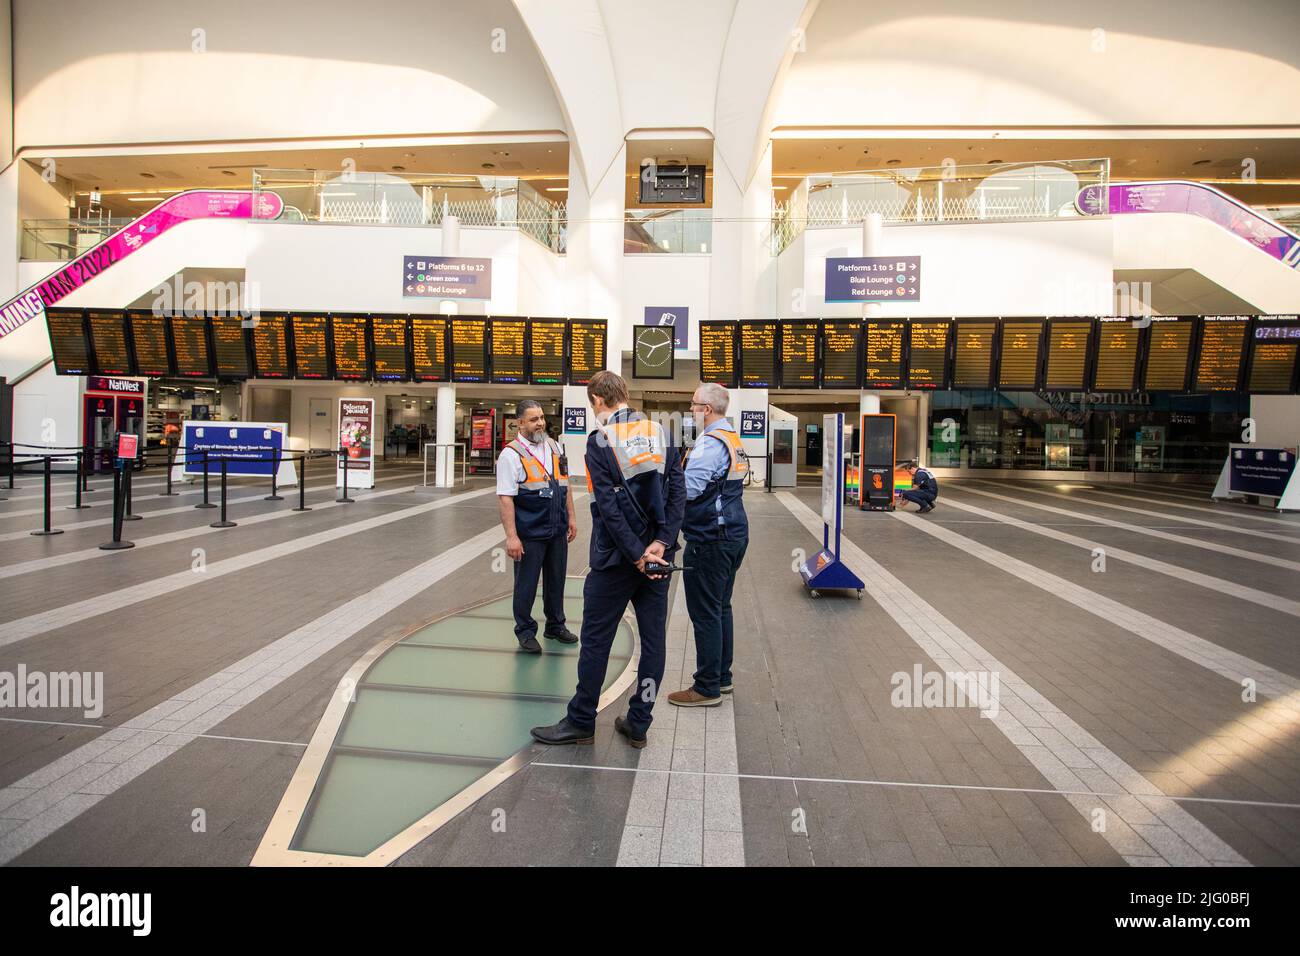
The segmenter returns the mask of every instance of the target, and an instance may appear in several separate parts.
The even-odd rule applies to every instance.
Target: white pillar
[[[931,397],[928,392],[921,392],[917,398],[917,419],[918,451],[917,455],[918,463],[922,468],[928,466],[928,452],[930,407]]]
[[[881,409],[880,393],[866,390],[860,391],[860,402],[859,415],[870,414],[879,414]]]
[[[622,291],[625,200],[623,173],[627,147],[621,146],[607,164],[599,182],[587,184],[575,152],[570,149],[566,272],[570,316],[604,319],[608,322],[607,368],[621,373],[622,351],[631,347],[631,323],[623,313]]]
[[[582,477],[586,475],[584,458],[586,450],[588,434],[597,427],[594,411],[588,401],[585,386],[570,386],[563,386],[560,412],[561,420],[558,424],[562,446],[568,459],[569,473],[570,477]],[[564,428],[567,409],[585,408],[585,431],[578,434],[567,434]]]
[[[455,439],[455,426],[456,392],[454,384],[439,384],[437,391],[435,442],[441,445],[452,444]],[[455,480],[455,448],[440,447],[436,449],[435,462],[435,486],[439,488],[452,488]],[[441,256],[458,256],[460,251],[459,218],[448,213],[448,207],[445,202],[441,231]],[[451,316],[458,314],[458,303],[453,300],[442,300],[439,305],[440,313]]]
[[[766,481],[767,467],[768,432],[770,428],[770,419],[767,423],[762,436],[746,437],[742,431],[742,413],[746,411],[762,412],[767,420],[769,417],[769,389],[729,389],[729,403],[727,415],[738,434],[742,435],[742,447],[749,457],[754,484],[760,484]]]
[[[880,213],[868,213],[863,221],[862,257],[867,257],[883,255],[882,245],[883,217]],[[883,304],[879,302],[868,302],[863,304],[863,318],[879,317],[883,311]]]

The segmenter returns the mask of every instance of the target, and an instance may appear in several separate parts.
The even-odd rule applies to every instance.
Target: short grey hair
[[[696,390],[701,397],[703,402],[708,404],[714,412],[720,415],[726,415],[729,403],[729,393],[727,389],[716,383],[702,383]]]
[[[533,408],[541,409],[542,407],[539,402],[535,400],[527,399],[519,402],[516,406],[516,412],[515,417],[520,420],[527,412]]]

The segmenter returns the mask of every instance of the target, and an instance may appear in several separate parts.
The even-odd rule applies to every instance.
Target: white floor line
[[[133,476],[132,483],[134,492],[144,488],[164,487],[166,483],[165,478],[139,480]],[[42,500],[44,496],[43,489],[33,494],[11,495],[7,496],[7,501],[11,502],[27,500]],[[74,498],[76,494],[75,488],[68,490],[55,490],[52,485],[51,499],[68,498]],[[92,490],[98,493],[102,490],[93,486]],[[107,485],[107,489],[111,491],[111,483]],[[0,497],[5,496],[1,492]]]
[[[500,526],[488,529],[393,578],[362,595],[300,627],[228,667],[76,749],[0,791],[0,822],[22,821],[0,837],[0,864],[9,862],[184,746],[294,675],[405,602],[424,591],[503,540]],[[466,498],[460,494],[405,513],[445,506]]]
[[[617,866],[658,866],[665,865],[744,866],[743,829],[737,769],[737,753],[733,698],[726,694],[721,705],[711,708],[678,708],[665,700],[668,693],[691,686],[694,669],[694,649],[683,580],[678,582],[669,617],[665,671],[646,748],[640,752],[635,770],[648,771],[635,776],[617,861]]]
[[[997,715],[988,719],[1055,788],[1073,805],[1091,826],[1097,809],[1105,813],[1106,826],[1100,834],[1128,863],[1184,865],[1247,864],[1247,860],[1010,669],[976,641],[848,539],[842,541],[840,559],[867,583],[866,592],[942,671],[952,673],[998,673],[1000,682]],[[819,542],[823,527],[820,516],[788,492],[776,496]],[[1080,792],[1122,793],[1129,796],[1102,800],[1076,794]]]
[[[1173,542],[1182,545],[1229,555],[1239,558],[1282,568],[1300,571],[1300,562],[1265,555],[1213,542],[1174,534],[1146,526],[1137,525],[1082,512],[1074,511],[1028,500],[1022,497],[1011,497],[963,485],[958,491],[991,498],[1076,519],[1080,519],[1130,532]]]
[[[118,552],[102,550],[96,547],[0,566],[0,580],[107,556]],[[134,542],[133,554],[140,549],[233,529],[216,529],[205,523],[197,526],[140,538],[130,537],[136,526],[125,525],[124,537]],[[275,511],[237,518],[239,528],[346,506],[334,500],[310,504],[313,512],[296,512],[283,506]],[[357,503],[410,492],[409,485],[393,489],[358,492]],[[196,513],[215,516],[220,512],[209,510]],[[262,496],[256,496],[248,500],[260,500]],[[227,501],[228,506],[241,500]]]
[[[1242,519],[1284,526],[1300,533],[1300,521],[1291,521],[1281,518],[1245,513],[1243,508],[1230,513],[1234,519]],[[1216,514],[1225,517],[1225,506],[1201,505],[1184,503],[1187,499],[1176,501],[1170,500],[1166,501],[1162,500],[1161,504],[1182,509]],[[1090,493],[1138,503],[1144,500],[1134,495],[1097,489],[1090,489]]]
[[[904,512],[896,511],[891,513],[894,518],[963,552],[1173,653],[1185,660],[1203,667],[1239,685],[1246,679],[1255,680],[1260,696],[1282,698],[1300,689],[1300,680],[1276,669],[1230,650],[1084,587],[920,517]]]
[[[1088,504],[1157,518],[1163,520],[1228,531],[1239,534],[1274,540],[1293,545],[1300,545],[1300,540],[1295,537],[1276,533],[1239,528],[1229,525],[1192,518],[1187,518],[1162,512],[1090,500],[1080,502],[1080,496],[1031,488],[1024,488],[1031,493],[1071,501],[1076,504]],[[990,484],[981,480],[980,484]]]
[[[1004,524],[1081,548],[1090,552],[1099,549],[1104,551],[1106,558],[1119,560],[1227,595],[1300,617],[1300,602],[1161,561],[1151,557],[1056,530],[1045,524],[1036,524],[955,500],[951,493],[943,498],[943,506],[984,516],[992,520],[986,523]],[[954,522],[944,522],[945,527]]]
[[[483,488],[318,532],[310,535],[211,563],[200,573],[188,568],[170,575],[0,624],[0,646],[4,646],[144,601],[200,584],[320,545],[495,492],[495,488]]]

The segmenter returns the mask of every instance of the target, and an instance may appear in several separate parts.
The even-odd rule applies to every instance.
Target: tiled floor
[[[950,481],[932,515],[846,513],[843,558],[868,584],[868,595],[808,595],[792,568],[819,544],[819,489],[746,494],[753,538],[736,585],[736,693],[717,709],[679,710],[661,702],[648,749],[633,752],[611,728],[620,703],[601,713],[595,747],[528,750],[528,764],[405,855],[398,864],[775,865],[1259,865],[1300,863],[1300,517],[1209,501],[1194,489]],[[163,499],[138,486],[132,551],[108,553],[104,483],[87,498],[96,508],[55,511],[65,535],[35,539],[39,486],[25,484],[0,503],[0,673],[102,672],[104,709],[0,706],[0,860],[10,864],[247,864],[340,678],[366,650],[454,608],[510,589],[493,496],[483,481],[450,498],[412,493],[418,467],[387,466],[376,489],[340,506],[321,468],[308,481],[309,513],[293,513],[295,489],[273,504],[260,486],[231,489],[232,530],[214,530],[192,494]],[[664,693],[688,685],[695,658],[681,587],[674,584]],[[570,550],[570,573],[584,570],[589,519],[582,513],[583,534]],[[982,675],[992,696],[973,702],[952,688]]]

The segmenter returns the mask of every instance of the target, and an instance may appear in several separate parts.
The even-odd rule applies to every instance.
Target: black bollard
[[[341,449],[342,457],[342,497],[335,500],[339,503],[353,503],[355,499],[351,499],[348,495],[348,457],[345,449]]]
[[[195,509],[212,508],[217,506],[209,502],[209,459],[208,455],[205,451],[203,454],[203,464],[204,466],[202,488],[203,488],[203,501],[195,505]]]
[[[226,458],[221,458],[220,510],[220,520],[211,524],[211,528],[226,528],[235,527],[237,523],[227,520],[227,470],[228,462]]]
[[[135,543],[122,540],[123,513],[125,504],[121,471],[115,468],[113,476],[114,488],[112,534],[112,540],[99,546],[103,550],[116,550],[133,548]]]
[[[134,460],[124,462],[123,470],[124,474],[124,520],[142,520],[142,516],[133,514],[133,503],[132,478],[135,462]]]
[[[278,495],[277,487],[278,471],[280,462],[281,452],[280,448],[274,448],[272,455],[271,484],[271,494],[263,499],[269,501],[280,501],[284,499]]]
[[[169,445],[167,449],[167,455],[168,459],[166,469],[166,491],[159,496],[177,496],[180,494],[173,490],[173,472],[176,456],[176,445]]]
[[[14,447],[11,442],[7,447],[8,451],[8,489],[13,490],[15,486],[14,483]]]
[[[83,504],[82,497],[83,491],[82,472],[82,460],[84,452],[80,450],[75,452],[78,474],[76,477],[76,489],[75,502],[73,505],[67,506],[69,510],[76,510],[86,508],[91,506]]]
[[[64,533],[61,529],[51,529],[51,457],[47,454],[43,459],[44,463],[43,472],[43,530],[30,532],[34,536],[46,536]]]
[[[82,449],[79,465],[81,487],[83,492],[88,493],[93,491],[89,485],[89,477],[93,464],[93,448],[89,445],[85,445]]]
[[[299,477],[299,498],[298,507],[291,509],[296,512],[303,512],[313,510],[305,505],[305,490],[306,468],[307,454],[304,452],[302,459],[302,468]]]

